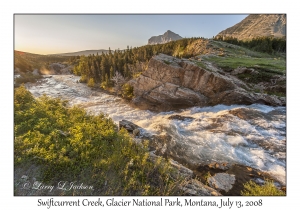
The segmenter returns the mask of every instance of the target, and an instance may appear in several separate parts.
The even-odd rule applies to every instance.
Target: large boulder
[[[218,173],[213,176],[208,178],[208,180],[209,186],[213,188],[222,191],[220,190],[225,190],[223,191],[227,192],[232,188],[234,184],[236,179],[235,180],[235,175],[231,174],[223,173]]]
[[[135,98],[134,103],[137,105],[144,103],[152,104],[159,108],[168,110],[176,108],[184,108],[194,106],[211,106],[219,104],[224,104],[228,105],[235,104],[245,104],[260,103],[270,105],[283,105],[283,102],[276,97],[265,95],[267,94],[252,93],[247,91],[236,79],[222,74],[204,69],[198,66],[192,61],[185,59],[179,59],[171,56],[160,54],[153,57],[149,62],[147,70],[142,73],[139,77],[130,81],[130,83],[134,88],[134,92]]]

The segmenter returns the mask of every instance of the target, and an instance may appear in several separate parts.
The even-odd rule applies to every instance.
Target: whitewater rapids
[[[53,97],[59,97],[69,100],[70,105],[79,105],[93,114],[97,114],[101,112],[107,114],[116,123],[123,119],[129,120],[143,128],[143,133],[157,134],[168,133],[172,138],[172,144],[176,144],[186,152],[185,156],[192,163],[209,163],[213,161],[220,162],[237,163],[259,169],[268,173],[275,177],[284,184],[286,183],[286,107],[274,107],[256,104],[250,105],[230,105],[232,106],[219,105],[211,107],[194,107],[174,112],[164,112],[156,113],[146,110],[141,110],[131,107],[122,99],[118,97],[104,93],[94,91],[85,85],[77,82],[79,77],[71,75],[53,75],[50,77],[44,78],[43,82],[33,85],[28,84],[26,87],[36,98],[44,94]],[[189,117],[185,120],[167,119],[173,114]]]

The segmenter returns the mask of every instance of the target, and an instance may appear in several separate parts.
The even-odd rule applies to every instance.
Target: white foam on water
[[[272,111],[276,109],[274,107],[266,106],[268,105],[258,104],[253,104],[248,107],[264,113],[267,113]]]
[[[220,105],[205,107],[194,107],[190,109],[191,114],[202,112],[212,112],[214,113],[219,112],[225,110],[232,110],[230,109],[245,107],[244,105],[234,105],[226,106],[228,105],[218,104]]]
[[[111,117],[116,124],[121,120],[126,119],[138,125],[143,128],[142,133],[159,134],[169,134],[172,138],[171,145],[176,145],[184,151],[186,160],[193,164],[206,163],[214,161],[237,163],[253,167],[270,173],[284,183],[285,179],[285,168],[286,164],[285,159],[286,153],[285,138],[285,107],[272,107],[258,104],[248,105],[233,105],[229,106],[223,105],[218,105],[210,107],[195,107],[182,110],[178,112],[166,112],[156,113],[149,111],[132,108],[121,99],[115,96],[99,92],[95,92],[83,84],[77,82],[80,77],[67,75],[53,75],[52,78],[47,78],[43,84],[27,88],[36,96],[46,94],[52,97],[60,96],[69,101],[71,105],[79,105],[85,108],[89,112],[95,114],[104,113]],[[229,110],[238,109],[243,109],[252,110],[256,112],[269,113],[274,110],[279,111],[271,120],[260,117],[253,119],[242,119],[229,113]],[[175,114],[183,116],[192,117],[193,119],[178,120],[176,119],[171,120],[167,118]]]
[[[277,178],[283,183],[286,183],[286,170],[285,166],[277,165],[275,164],[273,165],[268,168],[268,172]]]
[[[226,138],[228,143],[234,146],[241,145],[246,145],[249,143],[241,136],[227,136],[227,138]]]

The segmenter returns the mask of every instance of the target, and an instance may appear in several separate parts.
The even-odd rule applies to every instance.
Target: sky
[[[73,14],[63,15],[54,14],[50,15],[40,14],[31,15],[27,14],[14,14],[14,49],[21,51],[39,54],[49,54],[75,52],[85,50],[89,50],[108,49],[109,47],[113,50],[118,49],[124,49],[128,46],[135,47],[146,45],[150,37],[160,35],[170,30],[185,38],[194,37],[200,37],[211,38],[223,30],[234,25],[247,17],[247,14],[236,14],[232,15],[226,14],[219,14],[215,15],[211,14],[182,14],[148,15],[136,14],[132,15],[110,14],[103,15],[81,14],[77,15]]]

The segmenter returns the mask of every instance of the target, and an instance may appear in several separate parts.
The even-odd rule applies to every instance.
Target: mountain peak
[[[286,14],[251,14],[240,22],[235,25],[220,32],[216,37],[233,37],[239,40],[248,40],[253,38],[266,36],[267,37],[275,37],[280,38],[286,36]]]
[[[148,41],[148,42],[149,45],[158,44],[168,43],[167,42],[178,40],[183,38],[179,35],[175,33],[170,30],[168,30],[162,35],[156,36],[152,36]]]

